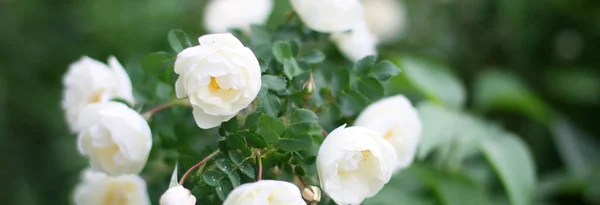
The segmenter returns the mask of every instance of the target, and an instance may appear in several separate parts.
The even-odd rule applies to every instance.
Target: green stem
[[[179,183],[181,186],[185,181],[185,180],[191,172],[204,164],[209,160],[217,155],[217,154],[221,151],[217,150],[206,157],[201,161],[187,170],[180,180]]]

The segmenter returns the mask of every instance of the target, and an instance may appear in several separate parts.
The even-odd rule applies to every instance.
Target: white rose
[[[161,196],[159,201],[160,205],[195,205],[196,203],[196,198],[191,194],[190,190],[187,189],[180,185],[169,188],[162,196]]]
[[[143,168],[147,160],[152,144],[151,132],[148,124],[142,116],[122,103],[114,102],[105,102],[87,105],[81,112],[77,126],[81,131],[78,137],[78,148],[81,154],[89,157],[91,166],[95,170],[104,172],[110,175],[131,174],[138,174]]]
[[[385,98],[368,106],[357,118],[354,125],[369,128],[381,134],[396,150],[398,160],[397,169],[407,168],[412,162],[416,153],[418,143],[420,138],[422,126],[417,111],[408,99],[402,95],[397,95],[391,97]]]
[[[84,55],[82,58],[70,65],[68,70],[63,79],[63,84],[64,88],[62,106],[66,112],[67,120],[73,132],[77,131],[74,126],[77,122],[77,118],[81,109],[90,103],[105,102],[113,98],[121,98],[132,104],[134,103],[132,91],[132,85],[128,75],[122,66],[115,57],[108,57],[109,66],[103,63],[90,58]]]
[[[337,47],[342,53],[347,58],[353,61],[357,61],[364,57],[371,55],[376,55],[377,53],[376,47],[378,42],[376,36],[369,31],[365,23],[361,22],[354,27],[351,31],[344,32],[340,32],[332,33],[331,39]]]
[[[364,19],[363,16],[363,9],[360,0],[290,0],[292,6],[302,21],[310,28],[316,31],[328,33],[332,32],[350,30],[357,24]]]
[[[243,45],[237,38],[230,34],[210,34],[199,38],[200,45],[183,50],[177,57],[175,64],[175,71],[179,76],[176,82],[176,97],[181,98],[188,97],[193,109],[193,113],[196,123],[200,128],[207,129],[215,127],[235,116],[239,111],[247,107],[256,97],[261,86],[261,70],[257,59],[252,51]]]
[[[110,177],[102,173],[96,172],[92,172],[88,170],[84,175],[81,182],[75,189],[73,197],[75,205],[103,205],[108,204],[131,205],[150,205],[150,200],[146,188],[146,183],[142,178],[136,175],[124,175],[116,177]]]
[[[212,0],[207,4],[204,16],[204,24],[208,31],[212,33],[223,33],[228,32],[228,29],[242,29],[248,31],[251,25],[260,25],[265,23],[268,19],[273,8],[273,0]]]
[[[319,150],[317,157],[317,168],[321,184],[321,188],[338,204],[359,204],[366,198],[371,197],[381,190],[386,183],[390,180],[397,161],[396,154],[394,148],[377,133],[366,128],[360,127],[350,127],[346,128],[344,125],[332,131],[327,137],[326,137]]]
[[[407,18],[405,9],[401,1],[395,0],[363,0],[364,12],[364,17],[367,25],[370,31],[375,34],[380,41],[388,41],[393,40],[403,35],[404,30],[406,27]]]
[[[304,205],[306,204],[302,198],[299,189],[293,184],[285,181],[267,180],[261,180],[257,182],[244,184],[235,188],[228,196],[222,205],[276,205],[280,204],[295,205]]]

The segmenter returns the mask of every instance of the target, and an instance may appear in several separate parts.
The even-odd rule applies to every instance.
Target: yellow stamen
[[[104,91],[104,89],[101,89],[99,90],[95,93],[94,94],[89,100],[93,103],[98,102],[101,100],[102,95]]]
[[[393,131],[391,130],[387,131],[383,136],[383,138],[388,139],[392,138],[393,136]]]
[[[210,79],[211,80],[208,86],[210,92],[215,92],[219,90],[220,88],[220,87],[215,78],[211,76]]]
[[[361,151],[362,156],[363,160],[363,161],[367,161],[367,160],[371,155],[371,151],[369,150],[365,150]]]

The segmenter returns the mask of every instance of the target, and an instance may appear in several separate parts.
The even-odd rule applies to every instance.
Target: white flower
[[[230,34],[212,34],[199,37],[200,45],[183,50],[177,57],[175,64],[175,71],[179,76],[176,82],[176,94],[178,98],[188,97],[193,109],[193,114],[197,125],[201,128],[206,129],[215,127],[235,116],[239,111],[247,107],[256,97],[261,86],[261,70],[257,59],[252,51],[243,45],[237,38]]]
[[[187,189],[180,185],[169,188],[162,196],[161,196],[159,201],[160,205],[195,205],[196,203],[196,198],[191,194],[190,190]]]
[[[412,162],[416,153],[418,143],[420,138],[422,126],[417,111],[408,99],[402,95],[397,95],[391,97],[385,98],[368,106],[357,118],[354,125],[369,128],[381,134],[396,150],[398,160],[397,169],[407,168]]]
[[[242,29],[248,31],[251,25],[260,25],[265,23],[268,19],[273,8],[273,0],[212,0],[207,4],[204,16],[204,24],[208,31],[212,33],[223,33],[228,32],[228,29]]]
[[[145,119],[139,114],[122,103],[114,102],[105,102],[87,105],[81,112],[77,128],[81,131],[78,137],[78,148],[81,154],[89,157],[91,166],[95,170],[104,172],[110,175],[133,174],[138,174],[144,167],[148,157],[152,144],[151,131]]]
[[[110,56],[108,60],[109,65],[100,62],[83,55],[83,57],[70,65],[68,70],[63,79],[63,84],[64,88],[62,106],[66,112],[67,120],[73,132],[77,131],[74,126],[77,122],[77,118],[81,109],[90,103],[103,102],[109,101],[113,98],[121,98],[129,103],[134,104],[131,82],[128,75],[122,66],[115,57]]]
[[[363,9],[360,0],[290,0],[292,6],[302,21],[310,28],[316,31],[328,33],[330,32],[343,31],[352,29],[356,24],[363,20]]]
[[[349,59],[353,61],[357,61],[366,56],[371,55],[376,55],[377,53],[376,47],[378,42],[377,38],[368,30],[366,25],[363,21],[355,26],[351,31],[344,32],[340,32],[332,33],[330,38],[336,45],[341,52]]]
[[[394,148],[377,133],[366,128],[360,127],[350,127],[346,128],[344,125],[332,131],[327,137],[326,137],[319,150],[317,157],[317,168],[321,184],[321,188],[338,204],[359,204],[366,198],[374,196],[390,179],[397,161],[396,154]]]
[[[94,172],[87,170],[82,178],[82,182],[76,187],[73,196],[75,205],[103,205],[107,204],[130,205],[150,205],[150,200],[146,188],[146,183],[142,178],[136,175],[124,175],[116,177],[110,177],[102,173]]]
[[[285,181],[267,180],[261,180],[257,182],[244,184],[235,188],[228,196],[222,205],[277,205],[281,204],[292,205],[304,205],[306,204],[302,198],[299,189],[293,184]]]
[[[380,41],[388,41],[393,40],[403,35],[404,30],[406,27],[407,15],[404,6],[401,1],[395,0],[364,0],[363,2],[365,19],[367,26],[371,32],[375,34]]]

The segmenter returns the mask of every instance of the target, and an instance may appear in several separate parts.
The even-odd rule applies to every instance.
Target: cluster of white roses
[[[63,104],[71,130],[78,134],[78,148],[81,154],[89,158],[91,168],[83,173],[82,181],[75,191],[74,198],[75,204],[122,204],[141,205],[150,204],[144,180],[138,175],[145,166],[152,144],[151,130],[143,116],[123,103],[114,102],[110,99],[118,98],[130,104],[134,104],[131,81],[122,66],[114,57],[109,57],[108,65],[84,56],[70,66],[63,83],[65,87]],[[393,96],[370,105],[358,117],[353,127],[342,126],[332,131],[326,138],[320,148],[317,158],[317,166],[322,189],[338,204],[360,204],[364,199],[375,195],[390,179],[394,172],[410,165],[414,157],[421,130],[421,124],[416,111],[410,102],[403,96]],[[196,124],[203,129],[213,128],[231,119],[255,99],[261,87],[261,72],[259,63],[254,53],[231,34],[210,34],[199,38],[200,45],[188,48],[178,53],[173,71],[179,75],[175,84],[176,98],[185,98],[191,106]],[[399,19],[397,10],[380,12],[386,9],[400,9],[395,0],[370,0],[362,2],[358,0],[291,0],[292,6],[307,26],[317,31],[333,33],[332,38],[348,57],[355,60],[374,53],[377,39],[391,39],[398,33],[400,23],[390,19]],[[264,23],[272,9],[273,0],[212,0],[207,7],[205,23],[210,32],[223,32],[231,28],[247,29],[250,25]],[[225,199],[224,205],[259,204],[306,204],[298,188],[290,182],[270,180],[263,180],[238,186]],[[168,189],[160,198],[160,205],[191,205],[196,203],[196,198],[184,186],[178,185]],[[310,187],[315,198],[317,188]],[[343,33],[350,29],[352,33]]]
[[[140,114],[123,103],[114,102],[110,99],[118,98],[133,105],[132,85],[128,75],[116,58],[110,57],[107,65],[85,56],[71,65],[63,80],[64,90],[62,105],[66,112],[67,120],[72,131],[78,134],[77,148],[81,154],[89,158],[90,168],[85,171],[82,177],[82,181],[77,187],[74,194],[74,204],[137,204],[142,205],[150,203],[144,180],[137,175],[144,168],[152,146],[152,141],[150,128],[147,122]]]
[[[397,39],[403,35],[406,22],[406,13],[400,0],[290,0],[295,12],[308,27],[318,32],[331,33],[331,39],[342,53],[349,59],[356,61],[366,56],[377,54],[376,46],[381,42],[387,42]],[[210,33],[223,33],[231,29],[239,29],[248,32],[253,24],[264,24],[271,13],[274,4],[273,0],[212,0],[207,5],[204,18],[204,25]]]

